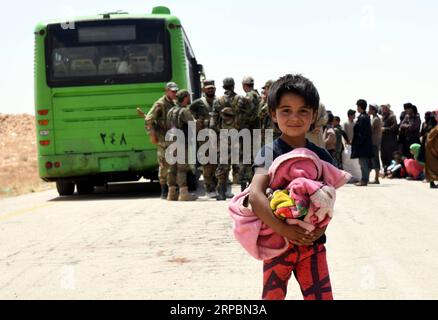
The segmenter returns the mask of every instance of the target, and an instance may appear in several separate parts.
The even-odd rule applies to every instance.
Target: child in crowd
[[[420,152],[421,146],[420,144],[416,143],[417,144],[412,144],[410,147],[410,152],[413,156],[415,158],[411,159],[405,159],[404,161],[404,165],[406,169],[406,172],[408,176],[406,179],[411,180],[422,180],[425,178],[424,171],[424,162],[419,161],[418,158]]]
[[[323,186],[331,187],[331,191],[349,181],[349,175],[333,166],[333,160],[327,151],[306,140],[305,136],[316,117],[319,104],[319,94],[312,82],[301,75],[286,75],[275,82],[270,89],[268,103],[271,117],[282,133],[274,142],[263,147],[256,158],[253,167],[255,174],[251,184],[247,190],[233,199],[229,209],[235,223],[234,231],[240,242],[253,245],[253,255],[264,261],[263,299],[285,299],[288,280],[293,272],[300,286],[304,299],[309,300],[329,300],[333,299],[326,257],[325,233],[334,203],[334,194],[327,191],[323,199],[333,201],[323,204],[313,201],[316,208],[312,208],[312,198],[308,204],[309,221],[295,219],[304,213],[297,208],[298,216],[289,217],[289,225],[275,216],[266,192],[276,180],[281,182],[273,186],[280,190],[286,186],[289,197],[295,189],[288,185],[300,177],[310,179],[310,184],[318,180],[321,184],[315,191],[322,190]],[[284,174],[291,170],[279,171],[273,169],[284,163],[288,164],[290,169],[299,169],[300,167],[289,162],[293,158],[294,150],[307,160],[315,161],[313,165],[317,173],[316,180],[307,167],[294,177]],[[289,202],[290,208],[293,212],[293,202]],[[333,183],[327,186],[324,181]],[[325,207],[321,213],[317,210]],[[329,171],[335,175],[325,174]]]
[[[399,151],[395,151],[392,155],[393,159],[388,167],[385,168],[384,176],[382,177],[391,179],[394,178],[404,178],[406,174],[406,172],[403,161],[403,157],[401,153]]]

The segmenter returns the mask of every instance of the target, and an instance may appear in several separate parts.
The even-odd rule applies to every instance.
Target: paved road
[[[143,184],[116,185],[108,191],[99,190],[97,195],[59,198],[55,190],[0,200],[0,299],[259,299],[261,294],[261,263],[249,257],[232,237],[231,222],[226,211],[226,203],[206,200],[193,203],[170,203],[158,199],[158,195]],[[348,185],[338,192],[335,216],[328,229],[328,259],[335,299],[438,299],[438,191],[429,189],[427,183],[387,180],[382,185],[359,188]],[[293,279],[289,285],[288,299],[302,299],[297,285]]]

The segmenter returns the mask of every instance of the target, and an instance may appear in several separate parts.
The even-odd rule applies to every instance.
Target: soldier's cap
[[[223,81],[223,86],[234,86],[235,84],[234,79],[230,77],[226,78]]]
[[[178,91],[179,89],[176,83],[174,82],[170,82],[166,84],[166,89],[170,89],[172,91]]]
[[[176,93],[176,98],[181,101],[182,100],[187,96],[190,96],[190,92],[188,90],[184,89],[180,90]]]
[[[205,89],[212,88],[216,88],[215,85],[215,81],[213,80],[204,80],[203,85]]]
[[[243,78],[242,83],[242,84],[253,85],[254,85],[254,79],[252,77],[248,76],[247,76]]]
[[[268,80],[262,88],[263,89],[269,89],[272,85],[274,82],[273,80]]]

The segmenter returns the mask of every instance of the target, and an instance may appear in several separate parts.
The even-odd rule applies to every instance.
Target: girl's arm
[[[264,223],[277,233],[293,242],[294,244],[301,245],[313,245],[313,241],[316,238],[314,234],[309,235],[305,229],[294,225],[288,225],[282,221],[273,216],[269,201],[266,196],[265,192],[269,185],[269,176],[259,172],[264,169],[257,168],[253,179],[251,185],[249,200],[252,210]]]

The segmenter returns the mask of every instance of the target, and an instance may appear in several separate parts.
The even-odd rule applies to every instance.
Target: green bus
[[[144,128],[144,119],[136,113],[137,106],[147,113],[154,102],[164,94],[165,83],[172,81],[193,93],[193,100],[201,96],[202,65],[198,64],[190,44],[178,18],[172,15],[167,7],[155,7],[150,14],[129,14],[125,12],[104,13],[96,16],[79,18],[69,22],[55,21],[38,24],[35,29],[35,108],[39,173],[41,178],[46,181],[55,182],[60,195],[73,195],[75,188],[79,194],[92,193],[95,186],[102,186],[110,182],[137,181],[142,178],[153,180],[157,179],[158,166],[155,146],[151,144]]]

